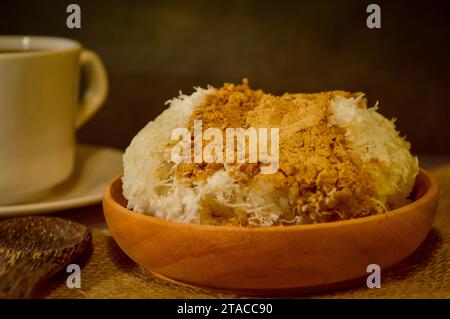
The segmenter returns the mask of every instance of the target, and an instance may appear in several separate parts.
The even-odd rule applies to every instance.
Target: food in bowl
[[[242,84],[226,84],[220,88],[198,88],[190,96],[182,95],[167,102],[168,108],[138,133],[124,154],[123,194],[127,202],[127,207],[135,212],[183,223],[248,226],[299,225],[351,219],[382,213],[407,204],[419,170],[417,158],[410,153],[410,145],[396,129],[394,122],[377,113],[377,106],[369,108],[363,94],[340,91],[287,94],[278,96],[251,89],[246,79]]]

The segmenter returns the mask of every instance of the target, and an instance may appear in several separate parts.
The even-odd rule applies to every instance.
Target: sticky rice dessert
[[[190,96],[182,95],[167,102],[168,108],[139,132],[126,150],[124,157],[123,193],[129,209],[160,218],[185,223],[250,226],[295,225],[344,220],[382,213],[406,204],[413,187],[418,170],[418,160],[409,151],[410,145],[397,131],[393,121],[387,119],[377,112],[377,107],[368,108],[363,94],[337,91],[308,94],[299,93],[276,96],[249,87],[245,79],[241,85],[227,84],[218,89],[211,87],[207,89],[198,88]],[[171,152],[176,142],[172,137],[173,130],[181,127],[193,132],[195,121],[201,121],[203,130],[214,127],[224,132],[229,128],[279,128],[279,152],[276,171],[270,174],[260,174],[266,164],[261,161],[240,163],[174,162]],[[252,156],[250,148],[245,153]]]

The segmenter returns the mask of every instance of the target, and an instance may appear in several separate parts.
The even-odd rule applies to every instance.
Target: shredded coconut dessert
[[[123,193],[129,209],[160,218],[185,223],[247,226],[298,225],[349,219],[378,214],[405,205],[412,190],[419,169],[417,158],[410,154],[410,145],[397,131],[393,121],[387,119],[377,112],[377,106],[368,109],[364,94],[336,91],[308,94],[299,93],[276,96],[249,88],[248,80],[244,80],[242,84],[226,84],[220,88],[197,89],[191,96],[182,95],[167,102],[168,108],[139,132],[128,147],[124,156]],[[177,142],[172,139],[172,130],[182,127],[193,133],[195,121],[201,121],[203,129],[214,128],[226,132],[227,128],[279,128],[279,154],[276,173],[260,174],[264,163],[260,161],[252,162],[173,162],[170,151]],[[250,156],[253,151],[249,147],[245,155]]]

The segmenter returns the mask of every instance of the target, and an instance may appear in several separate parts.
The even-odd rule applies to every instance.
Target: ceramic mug
[[[104,103],[108,90],[107,74],[101,60],[94,52],[83,49],[80,43],[70,39],[35,36],[0,36],[0,205],[5,205],[32,200],[69,177],[73,170],[75,153],[75,130],[84,124]],[[86,76],[86,88],[80,94],[79,89],[80,70]]]

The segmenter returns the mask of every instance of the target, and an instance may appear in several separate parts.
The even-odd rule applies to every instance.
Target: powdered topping
[[[244,80],[242,85],[228,84],[207,96],[204,103],[195,110],[188,122],[188,127],[192,130],[193,120],[201,120],[205,128],[218,127],[224,131],[229,127],[280,127],[280,171],[271,175],[258,174],[260,164],[231,164],[226,167],[222,164],[179,164],[178,172],[188,183],[203,181],[219,171],[226,170],[233,179],[246,186],[250,185],[267,184],[267,189],[260,195],[286,198],[285,208],[274,224],[292,223],[296,217],[304,223],[320,222],[358,217],[377,213],[384,209],[372,199],[373,188],[367,175],[358,169],[358,159],[347,152],[344,130],[327,122],[330,102],[337,96],[354,97],[358,95],[342,91],[337,91],[312,94],[285,94],[279,97],[264,93],[260,90],[254,91],[249,88],[248,82]],[[238,223],[249,224],[243,216],[242,207],[237,206],[231,214],[227,209],[227,215],[239,215]],[[222,208],[212,212],[215,217],[222,217]],[[361,101],[361,107],[365,107],[365,101]]]

